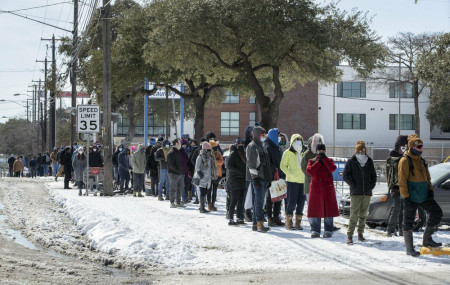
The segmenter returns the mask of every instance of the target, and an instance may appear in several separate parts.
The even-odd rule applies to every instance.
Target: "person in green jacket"
[[[293,229],[302,230],[301,223],[305,200],[304,186],[305,176],[300,166],[302,158],[302,152],[304,149],[302,136],[298,134],[292,134],[290,142],[290,148],[286,150],[283,154],[280,166],[281,170],[286,174],[287,196],[288,204],[286,214],[286,229],[291,230]],[[295,224],[293,227],[293,213],[295,209]]]
[[[133,183],[134,181],[133,190],[133,196],[136,197],[136,193],[137,193],[139,198],[144,196],[140,192],[146,189],[143,189],[145,184],[145,169],[147,162],[147,158],[145,154],[145,147],[141,144],[140,144],[137,152],[133,153],[131,160],[131,163],[133,171]]]

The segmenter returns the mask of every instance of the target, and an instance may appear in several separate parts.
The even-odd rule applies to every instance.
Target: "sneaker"
[[[179,203],[175,205],[180,208],[184,208],[187,206],[183,204],[185,203]]]
[[[347,245],[353,245],[353,242],[352,237],[348,237],[347,240]]]
[[[234,220],[230,220],[228,223],[229,226],[236,226],[237,224]]]
[[[199,204],[199,201],[197,200],[192,203],[194,204]]]
[[[333,226],[332,230],[333,232],[336,231],[340,230],[340,228],[335,226]]]
[[[244,220],[238,219],[237,222],[238,225],[246,225],[246,222]]]
[[[324,233],[323,238],[331,238],[332,237],[332,233]]]
[[[175,208],[178,206],[176,204],[172,203],[170,203],[170,208]]]
[[[319,238],[320,236],[320,234],[316,232],[314,232],[311,234],[311,238]]]
[[[164,199],[160,197],[159,199],[158,197],[158,201],[164,201]]]

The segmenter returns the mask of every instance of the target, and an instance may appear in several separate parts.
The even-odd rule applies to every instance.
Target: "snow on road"
[[[215,213],[199,214],[198,205],[189,204],[185,209],[171,209],[167,201],[162,202],[153,197],[135,198],[129,196],[102,197],[78,196],[76,190],[62,190],[61,183],[49,182],[47,186],[53,199],[62,206],[76,225],[92,242],[92,246],[103,252],[114,252],[118,255],[135,263],[163,269],[208,273],[240,271],[316,269],[351,270],[367,274],[379,274],[378,278],[392,282],[389,272],[401,270],[431,275],[434,270],[441,270],[450,264],[450,258],[446,256],[422,256],[416,259],[405,255],[403,237],[388,238],[374,231],[366,232],[367,243],[356,242],[353,246],[346,246],[346,228],[344,227],[329,239],[311,239],[307,221],[302,221],[304,231],[288,231],[283,227],[272,228],[268,234],[253,232],[250,225],[235,227],[229,227],[225,218],[225,192],[219,190],[217,207],[219,211]],[[450,242],[450,232],[439,232],[436,239],[445,243]],[[415,234],[415,243],[420,242],[421,234]],[[345,219],[337,218],[344,223]]]

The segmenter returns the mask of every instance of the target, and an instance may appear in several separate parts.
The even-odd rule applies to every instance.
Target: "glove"
[[[198,173],[197,171],[198,175],[200,178],[201,180],[204,176],[204,175],[202,171],[198,171]]]
[[[253,179],[252,181],[254,185],[256,188],[260,188],[261,187],[261,183],[260,183],[259,179]]]
[[[405,198],[403,200],[404,205],[408,205],[412,204],[412,202],[409,197]]]
[[[392,198],[396,199],[400,197],[400,194],[399,187],[400,186],[396,185],[392,187],[391,192],[391,194],[390,192]]]
[[[433,190],[429,190],[428,193],[428,200],[433,200],[434,198],[434,191]]]
[[[327,155],[323,152],[318,154],[319,158],[327,157],[325,156]]]

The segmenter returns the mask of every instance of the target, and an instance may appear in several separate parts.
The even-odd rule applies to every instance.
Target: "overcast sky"
[[[12,100],[16,103],[0,101],[0,122],[4,122],[11,117],[17,117],[26,118],[25,108],[18,104],[26,105],[27,96],[12,96],[16,93],[32,95],[28,91],[33,89],[29,85],[33,84],[32,80],[44,79],[43,73],[44,63],[36,63],[36,60],[44,60],[47,53],[49,62],[51,58],[51,45],[49,41],[41,41],[41,38],[51,38],[52,34],[57,38],[64,36],[70,36],[70,33],[57,29],[10,14],[0,12],[0,100]],[[346,11],[355,8],[368,12],[373,19],[371,26],[384,40],[401,32],[421,33],[426,32],[450,32],[450,0],[420,0],[418,4],[414,4],[414,0],[341,0],[338,6]],[[21,15],[28,16],[32,15],[36,19],[68,30],[72,30],[73,12],[73,6],[72,1],[56,0],[0,0],[0,10],[11,11],[39,6],[57,4],[49,7],[18,11]],[[80,2],[79,14],[83,16],[81,28],[88,13],[90,3],[95,1],[84,0]],[[57,67],[61,66],[60,59],[58,59]],[[71,90],[68,84],[64,90]]]

